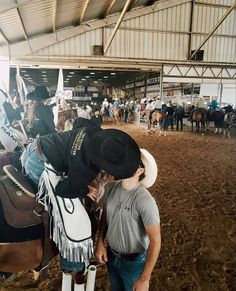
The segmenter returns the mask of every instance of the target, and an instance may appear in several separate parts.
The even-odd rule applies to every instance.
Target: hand
[[[134,286],[134,291],[148,291],[149,289],[149,280],[144,280],[141,279],[137,280]]]
[[[91,200],[95,201],[97,197],[98,193],[98,190],[96,188],[89,185],[88,184],[89,192],[87,195]]]
[[[97,245],[96,254],[95,254],[97,259],[99,263],[104,264],[108,261],[107,256],[107,249],[102,241],[98,241]]]

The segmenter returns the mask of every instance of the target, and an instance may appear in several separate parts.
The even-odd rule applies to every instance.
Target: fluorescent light
[[[85,78],[90,78],[90,76],[85,76]]]
[[[94,81],[94,83],[98,83],[98,81]]]
[[[86,79],[84,78],[80,79],[84,81]]]
[[[75,72],[68,72],[71,74],[75,74]]]
[[[90,72],[91,75],[95,75],[95,72]]]
[[[116,75],[116,73],[114,72],[109,73],[112,75]]]
[[[109,76],[104,76],[105,79],[109,78],[107,77]]]

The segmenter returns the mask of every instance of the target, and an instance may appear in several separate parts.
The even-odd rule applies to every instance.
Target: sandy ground
[[[236,141],[235,132],[231,139],[225,139],[221,136],[215,136],[212,131],[204,136],[191,133],[190,128],[185,127],[183,132],[168,132],[166,137],[158,135],[158,130],[153,134],[149,134],[143,125],[137,126],[123,124],[115,127],[127,131],[137,141],[139,145],[152,153],[157,160],[159,171],[157,182],[149,190],[155,198],[159,207],[161,217],[162,245],[160,256],[152,275],[150,286],[150,291],[196,290],[209,291],[236,290],[236,174]],[[33,282],[29,272],[22,275],[12,283],[0,282],[0,290],[60,290],[61,275],[56,257],[50,264],[48,279],[42,282]],[[96,290],[110,290],[105,266],[97,268]],[[103,127],[112,127],[111,123]]]

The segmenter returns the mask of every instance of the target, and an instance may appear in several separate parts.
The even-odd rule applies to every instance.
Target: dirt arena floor
[[[204,136],[191,133],[189,127],[185,127],[183,132],[169,131],[166,137],[158,135],[158,131],[153,134],[149,134],[143,125],[134,126],[130,124],[126,125],[114,126],[126,131],[138,142],[139,146],[145,148],[153,154],[158,164],[159,172],[157,182],[149,190],[155,198],[159,207],[161,219],[162,245],[160,256],[151,278],[150,291],[183,291],[188,290],[217,291],[236,290],[236,174],[236,134],[230,139],[225,139],[221,136],[215,136],[212,131]],[[47,281],[33,283],[30,272],[21,275],[12,283],[0,282],[0,291],[7,290],[60,290],[61,278],[57,257],[50,263],[49,274]],[[109,285],[105,265],[97,269],[96,291],[109,290]],[[112,127],[112,123],[103,127]]]

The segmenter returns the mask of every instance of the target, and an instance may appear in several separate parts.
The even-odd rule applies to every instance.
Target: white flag
[[[11,152],[14,151],[18,144],[17,140],[15,139],[14,135],[10,129],[8,128],[7,124],[9,124],[5,111],[3,107],[3,103],[6,101],[6,97],[2,90],[0,90],[0,141],[7,152]]]
[[[58,99],[62,98],[64,94],[64,88],[63,71],[61,67],[59,70],[59,71],[57,87],[56,96],[55,95],[56,99],[56,106],[53,107],[54,121],[54,122],[57,127],[58,117],[58,112],[59,108]]]

